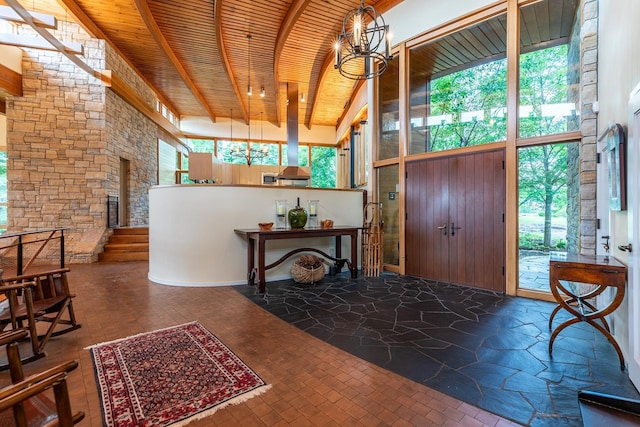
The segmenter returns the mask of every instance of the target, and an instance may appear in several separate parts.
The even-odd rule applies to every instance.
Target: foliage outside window
[[[493,40],[494,52],[480,52],[473,49],[467,52],[460,40],[472,39],[471,35],[485,32],[489,28],[501,35],[501,39],[507,41],[503,24],[507,19],[502,15],[432,42],[410,49],[410,115],[409,154],[415,154],[453,149],[506,140],[506,44]],[[453,46],[456,51],[465,51],[464,55],[444,55],[440,54]]]
[[[305,145],[299,145],[298,150],[298,166],[307,167],[309,166],[309,146]],[[287,155],[288,151],[288,146],[283,144],[282,149],[282,165],[287,167],[288,163],[288,159]]]
[[[571,75],[577,72],[568,62],[568,44],[547,48],[520,55],[520,95],[519,118],[519,131],[520,137],[530,137],[555,134],[579,129],[579,110],[577,109],[578,93],[572,89],[569,83],[572,79]]]
[[[335,147],[311,146],[311,184],[313,187],[328,188],[336,188],[336,151]]]
[[[215,153],[215,141],[208,139],[189,139],[189,141],[192,145],[194,152],[198,152]]]
[[[579,201],[579,145],[576,141],[572,143],[556,143],[518,149],[519,191],[519,252],[521,271],[520,287],[549,291],[547,275],[538,274],[534,277],[528,277],[528,266],[533,265],[539,260],[547,268],[549,252],[577,252],[577,222],[574,218],[579,215],[577,208]]]
[[[543,0],[521,8],[520,42],[519,113],[519,134],[521,138],[556,134],[579,129],[580,72],[580,23],[578,1],[572,4],[572,10],[559,10],[564,4],[555,0]],[[550,14],[560,14],[554,21],[550,21],[551,28],[546,32],[540,31],[533,23]]]

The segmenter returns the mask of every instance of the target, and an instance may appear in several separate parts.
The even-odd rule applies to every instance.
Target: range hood
[[[287,83],[287,152],[288,166],[276,177],[280,180],[307,181],[311,178],[309,174],[304,168],[298,166],[298,149],[299,145],[298,136],[298,83]]]

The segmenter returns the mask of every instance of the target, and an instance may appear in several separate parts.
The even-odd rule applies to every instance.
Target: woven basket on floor
[[[315,268],[307,268],[302,266],[297,263],[293,263],[291,271],[292,277],[296,283],[314,283],[320,281],[325,275],[325,270],[324,265],[320,265],[319,267]]]

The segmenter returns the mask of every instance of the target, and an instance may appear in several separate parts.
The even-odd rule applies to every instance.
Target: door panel
[[[406,191],[406,264],[405,269],[407,274],[442,281],[448,281],[449,277],[448,260],[448,229],[441,229],[437,228],[448,224],[448,195],[447,162],[431,160],[407,163],[407,176],[412,178],[407,180]]]
[[[503,166],[504,151],[497,151],[415,162],[407,164],[407,217],[406,230],[407,256],[406,273],[431,279],[504,292],[505,286],[503,270],[505,237],[503,216],[505,199],[505,178]],[[446,231],[437,228],[446,225]]]

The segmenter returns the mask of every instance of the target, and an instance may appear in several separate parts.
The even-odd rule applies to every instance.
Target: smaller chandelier
[[[365,6],[362,0],[360,6],[348,12],[344,19],[342,30],[335,44],[335,63],[334,68],[338,69],[342,76],[355,80],[366,80],[379,76],[386,70],[389,60],[393,58],[390,54],[390,39],[389,26],[385,24],[383,17],[377,13],[373,6]],[[378,62],[378,67],[372,67],[374,61]],[[363,68],[357,62],[362,60]]]
[[[269,149],[267,145],[258,144],[257,148],[254,148],[252,143],[248,143],[247,148],[243,148],[239,145],[234,145],[231,147],[229,152],[231,156],[240,158],[244,160],[249,167],[256,160],[263,159],[269,157]]]

